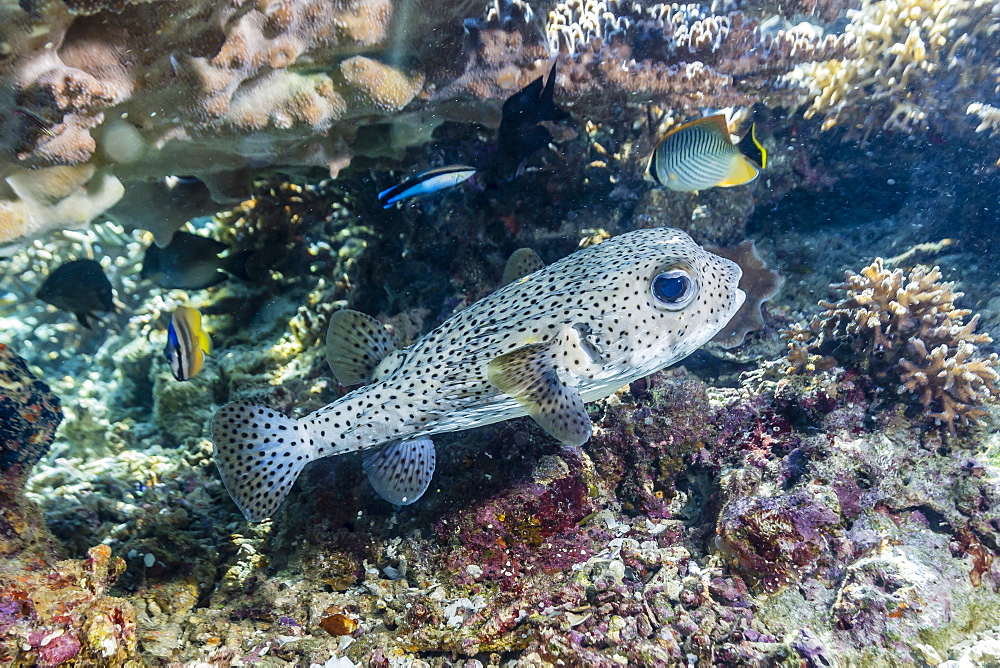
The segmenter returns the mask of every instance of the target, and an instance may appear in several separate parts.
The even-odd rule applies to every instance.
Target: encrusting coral
[[[754,240],[746,240],[733,247],[706,247],[711,252],[736,262],[743,272],[739,286],[747,295],[745,302],[725,327],[712,339],[727,349],[741,345],[749,333],[763,328],[765,324],[763,316],[763,304],[776,296],[784,281],[780,274],[768,268],[757,252]]]
[[[965,321],[972,311],[958,308],[953,303],[964,294],[953,290],[954,282],[942,282],[939,268],[915,267],[907,277],[901,269],[889,270],[880,257],[859,273],[848,273],[846,282],[830,286],[847,294],[838,302],[820,301],[824,311],[813,319],[808,328],[794,327],[788,331],[790,371],[809,372],[832,364],[823,360],[823,355],[831,355],[839,362],[867,374],[882,386],[911,393],[924,409],[923,415],[955,432],[956,428],[980,421],[986,413],[982,406],[1000,397],[998,355],[982,356],[977,345],[993,342],[989,335],[975,332],[979,319],[978,314]]]

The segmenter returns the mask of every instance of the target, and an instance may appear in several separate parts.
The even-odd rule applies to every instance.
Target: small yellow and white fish
[[[667,132],[661,139],[651,155],[645,175],[647,179],[674,191],[687,192],[701,190],[713,187],[729,187],[749,183],[756,179],[762,169],[766,167],[767,151],[756,137],[754,124],[739,141],[734,143],[725,114],[717,114],[686,123]]]
[[[229,402],[214,415],[211,430],[216,464],[231,496],[249,521],[261,521],[275,512],[306,464],[316,459],[385,446],[362,465],[375,490],[386,500],[402,506],[416,501],[428,489],[435,466],[435,450],[430,435],[467,429],[528,415],[553,437],[573,447],[587,442],[593,429],[584,404],[608,396],[629,383],[684,358],[712,338],[743,304],[746,295],[737,287],[742,273],[736,263],[705,251],[683,232],[669,227],[633,231],[576,252],[544,268],[532,253],[519,253],[511,262],[533,273],[515,279],[513,270],[504,273],[508,284],[447,320],[406,349],[397,350],[391,335],[374,317],[344,309],[332,314],[327,340],[328,363],[341,384],[370,383],[297,420],[248,401]]]
[[[174,376],[178,381],[188,380],[198,374],[203,366],[205,354],[211,353],[211,342],[201,323],[201,313],[196,309],[180,305],[173,314],[168,329],[168,338],[164,353]]]

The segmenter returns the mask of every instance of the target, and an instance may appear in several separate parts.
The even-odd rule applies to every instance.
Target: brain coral
[[[823,312],[807,328],[792,329],[789,358],[794,371],[803,371],[821,355],[830,353],[841,363],[865,372],[881,385],[910,393],[923,408],[925,417],[948,427],[949,431],[978,421],[986,414],[981,405],[996,400],[1000,394],[997,354],[982,356],[977,346],[993,342],[987,334],[975,332],[979,319],[978,313],[966,322],[969,310],[957,308],[954,303],[964,293],[954,291],[954,282],[942,282],[939,268],[915,267],[906,277],[901,269],[889,270],[880,258],[858,273],[848,273],[846,282],[830,286],[846,295],[837,302],[822,301]]]

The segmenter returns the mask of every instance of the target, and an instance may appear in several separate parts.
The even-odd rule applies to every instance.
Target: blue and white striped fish
[[[766,149],[756,138],[754,125],[739,142],[733,143],[725,114],[716,114],[684,124],[667,132],[657,145],[650,158],[646,172],[646,178],[674,191],[687,192],[716,187],[729,187],[753,182],[766,165],[767,155]]]
[[[432,169],[420,173],[393,187],[382,191],[378,195],[378,199],[383,208],[387,209],[397,202],[408,198],[428,195],[444,189],[453,187],[470,179],[477,172],[476,168],[465,165],[450,165]]]

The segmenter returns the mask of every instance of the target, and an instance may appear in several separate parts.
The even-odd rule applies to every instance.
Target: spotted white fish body
[[[742,305],[746,295],[737,287],[742,272],[735,263],[705,251],[680,230],[657,228],[627,233],[585,249],[512,282],[449,319],[406,350],[391,352],[380,326],[351,311],[331,322],[331,339],[350,341],[331,357],[331,365],[342,382],[357,368],[370,368],[373,382],[296,421],[248,402],[234,402],[219,410],[211,426],[218,464],[228,489],[249,520],[264,519],[278,507],[304,464],[314,459],[393,443],[391,456],[365,466],[376,487],[396,488],[396,495],[379,492],[396,502],[410,503],[426,489],[433,467],[433,449],[426,437],[436,433],[461,430],[528,415],[564,444],[579,445],[588,439],[592,429],[583,404],[610,395],[626,384],[684,358],[713,337]]]

